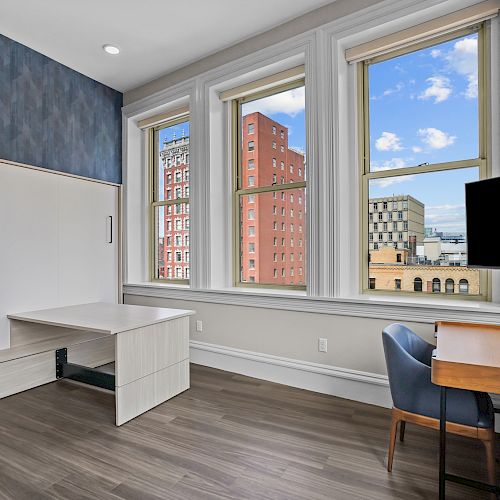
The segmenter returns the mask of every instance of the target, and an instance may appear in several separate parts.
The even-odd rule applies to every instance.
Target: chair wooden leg
[[[403,420],[401,420],[400,427],[400,442],[402,442],[404,441],[405,431],[405,426],[406,422]]]
[[[496,484],[495,459],[495,433],[493,429],[488,434],[487,438],[482,440],[483,444],[485,448],[487,465],[488,476],[488,480],[490,484]]]
[[[387,467],[388,472],[392,471],[394,452],[397,434],[397,427],[400,420],[399,417],[399,412],[394,407],[392,410],[390,436]]]

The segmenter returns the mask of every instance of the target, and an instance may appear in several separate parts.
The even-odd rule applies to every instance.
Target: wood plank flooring
[[[32,500],[45,499],[132,499],[136,500],[225,499],[437,499],[438,437],[437,431],[407,425],[405,443],[397,442],[393,472],[389,475],[385,469],[390,413],[385,409],[279,385],[200,366],[191,365],[191,389],[119,428],[114,426],[114,394],[68,381],[52,383],[0,401],[0,499]],[[484,455],[480,444],[471,439],[449,436],[449,471],[485,479]],[[480,492],[449,484],[449,499],[489,498]]]

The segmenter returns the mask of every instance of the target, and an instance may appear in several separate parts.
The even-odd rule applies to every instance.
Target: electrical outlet
[[[326,353],[328,348],[327,345],[327,339],[325,338],[318,338],[318,351],[320,352],[324,352]]]
[[[198,332],[202,332],[203,330],[203,322],[201,320],[197,320],[196,323],[196,331]]]

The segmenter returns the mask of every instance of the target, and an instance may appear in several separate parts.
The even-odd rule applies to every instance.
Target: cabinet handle
[[[109,238],[108,242],[109,244],[113,243],[113,217],[111,216],[109,216]]]

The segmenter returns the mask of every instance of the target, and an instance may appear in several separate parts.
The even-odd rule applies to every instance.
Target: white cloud
[[[370,99],[373,100],[379,100],[390,95],[401,92],[405,86],[403,82],[398,82],[394,87],[386,89],[380,96],[371,96]]]
[[[403,149],[401,145],[401,140],[396,134],[392,132],[388,132],[384,131],[381,136],[375,142],[375,146],[377,150],[382,151],[398,151]]]
[[[445,205],[425,206],[425,225],[434,227],[440,230],[461,232],[465,230],[465,205],[459,205],[443,204]]]
[[[414,146],[413,145],[412,150],[415,153],[419,153],[423,151],[423,149],[419,146]]]
[[[402,183],[407,182],[414,180],[414,175],[405,175],[403,176],[398,176],[385,178],[375,179],[370,181],[370,185],[382,188],[385,188],[389,186]],[[370,169],[373,172],[384,171],[391,170],[399,168],[403,168],[407,166],[405,160],[402,158],[393,158],[387,161],[380,165],[375,162],[371,162]]]
[[[418,97],[418,99],[425,100],[432,98],[434,98],[434,104],[439,103],[444,101],[448,99],[452,92],[452,87],[449,78],[442,76],[439,75],[428,78],[426,81],[429,85]]]
[[[440,56],[441,54],[441,50],[437,49],[433,49],[432,51],[431,49],[431,57],[436,58]]]
[[[253,101],[243,105],[243,114],[249,114],[255,112],[259,112],[265,115],[271,115],[275,113],[283,113],[289,115],[290,117],[294,117],[305,109],[305,90],[303,86],[289,91],[279,93],[271,96]]]
[[[477,79],[478,69],[478,41],[476,37],[467,37],[455,42],[452,50],[447,54],[445,58],[449,65],[450,69],[465,77],[468,82],[467,88],[464,94],[467,98],[477,98],[478,92],[478,83]]]
[[[455,142],[456,136],[452,136],[447,133],[435,128],[430,127],[430,128],[418,129],[418,135],[423,143],[427,145],[433,149],[441,149],[451,145]]]

